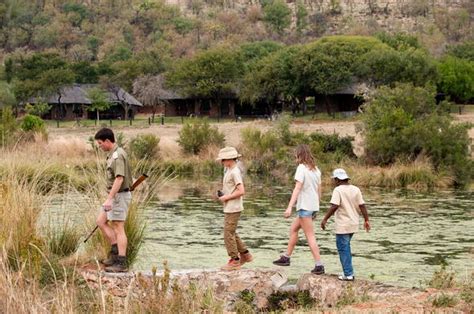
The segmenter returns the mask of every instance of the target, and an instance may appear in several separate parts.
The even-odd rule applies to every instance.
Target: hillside
[[[25,0],[7,0],[0,3],[0,47],[2,55],[16,51],[57,51],[74,61],[94,61],[106,58],[119,59],[128,55],[150,50],[176,58],[192,55],[197,49],[205,49],[224,42],[235,44],[249,41],[274,40],[290,44],[307,42],[324,35],[336,34],[371,35],[381,31],[397,32],[406,31],[415,34],[428,49],[437,54],[441,53],[447,43],[455,43],[473,38],[472,22],[474,15],[474,3],[468,0],[305,0],[283,2],[264,0],[260,1],[204,0],[169,0],[165,2],[158,0],[84,0],[80,1],[48,0],[29,1]]]

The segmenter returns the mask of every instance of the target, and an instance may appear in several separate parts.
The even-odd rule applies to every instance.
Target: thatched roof
[[[60,102],[63,104],[80,104],[89,105],[92,103],[88,96],[88,90],[99,87],[99,85],[95,84],[73,84],[73,85],[65,87],[61,89],[61,97]],[[109,102],[114,103],[120,103],[122,100],[131,105],[139,106],[143,106],[141,102],[121,88],[120,88],[115,92],[107,89],[108,98]],[[41,99],[38,97],[34,97],[28,100],[29,103],[46,102],[49,104],[59,104],[58,95],[52,95],[47,97],[45,99]]]

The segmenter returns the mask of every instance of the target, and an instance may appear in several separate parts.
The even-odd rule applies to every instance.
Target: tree
[[[198,53],[194,58],[181,60],[174,70],[168,73],[167,80],[170,86],[177,88],[180,92],[186,96],[196,96],[218,98],[226,94],[236,92],[238,81],[242,76],[243,72],[241,58],[238,53],[229,48],[222,46]]]
[[[474,40],[470,40],[472,41],[466,41],[456,45],[448,47],[447,52],[448,54],[461,59],[465,59],[470,61],[474,61]]]
[[[318,94],[325,95],[327,113],[331,113],[327,95],[332,94],[346,87],[353,82],[359,70],[360,61],[363,55],[376,47],[383,45],[380,41],[372,37],[352,36],[333,36],[326,37],[304,46],[295,61],[295,71],[299,73],[303,81],[302,84],[311,88]]]
[[[289,27],[291,23],[291,10],[285,2],[281,0],[274,0],[268,4],[264,6],[263,11],[264,15],[263,19],[267,24],[270,29],[274,30],[277,34],[282,35],[285,29]]]
[[[61,114],[63,107],[62,109],[61,99],[63,95],[63,89],[73,83],[75,79],[75,75],[71,70],[64,68],[59,68],[57,69],[51,69],[46,71],[40,75],[38,82],[38,94],[47,97],[52,95],[56,95],[58,103],[57,107],[56,118],[62,118]]]
[[[131,60],[117,62],[111,65],[111,73],[106,76],[101,78],[101,85],[114,94],[116,99],[118,100],[124,111],[124,118],[127,119],[130,117],[128,115],[132,105],[126,101],[126,92],[131,92],[133,88],[133,81],[138,77],[143,74],[143,72],[140,61],[133,59],[129,59]]]
[[[440,76],[438,84],[441,91],[460,101],[465,103],[474,98],[474,61],[471,61],[449,56],[443,59],[439,64],[439,68]]]
[[[424,86],[430,82],[436,82],[438,73],[434,60],[423,50],[410,48],[400,51],[395,50],[389,47],[377,47],[364,55],[360,62],[360,70],[359,75],[364,79],[372,83],[377,86],[384,85],[392,85],[396,82],[410,82],[417,86]]]
[[[107,92],[103,91],[101,88],[95,87],[96,88],[92,88],[87,91],[87,97],[91,100],[91,104],[88,108],[89,111],[96,111],[96,116],[97,124],[99,124],[100,119],[99,112],[102,111],[106,110],[110,108],[112,104],[109,101]]]
[[[157,111],[159,105],[166,105],[167,101],[165,98],[171,93],[164,87],[165,81],[163,75],[159,75],[155,76],[144,76],[137,78],[133,84],[133,94],[137,96],[144,105],[152,107],[152,120],[154,123],[155,114]]]
[[[306,80],[303,79],[300,72],[295,70],[295,63],[299,56],[299,52],[302,46],[290,46],[279,50],[258,61],[252,69],[245,76],[241,92],[241,97],[245,100],[254,103],[260,100],[265,99],[271,103],[277,100],[289,100],[294,110],[297,100],[305,107],[304,101],[309,90],[309,86],[305,85]]]

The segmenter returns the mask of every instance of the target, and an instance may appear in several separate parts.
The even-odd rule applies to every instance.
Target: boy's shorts
[[[301,218],[305,218],[310,217],[314,219],[315,216],[317,212],[315,211],[310,211],[302,209],[301,209],[297,211],[297,217]]]
[[[112,206],[112,210],[108,211],[107,214],[107,219],[110,221],[125,221],[127,216],[128,210],[128,208],[131,202],[131,192],[120,192],[115,195]]]

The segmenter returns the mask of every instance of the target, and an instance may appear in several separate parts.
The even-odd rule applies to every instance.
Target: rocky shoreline
[[[352,282],[339,281],[336,275],[327,274],[323,275],[303,274],[295,285],[288,285],[286,273],[281,269],[276,269],[243,269],[235,271],[223,271],[216,269],[197,269],[176,271],[156,270],[147,272],[107,273],[100,270],[82,269],[81,274],[91,289],[95,290],[99,289],[112,298],[123,299],[132,294],[141,297],[146,297],[152,290],[154,286],[160,285],[160,289],[167,282],[165,289],[172,289],[176,286],[183,288],[188,288],[192,285],[198,289],[211,289],[215,297],[223,302],[225,312],[234,312],[236,303],[242,298],[242,292],[252,293],[251,306],[255,311],[268,309],[270,297],[275,298],[275,294],[282,296],[304,292],[312,298],[316,306],[313,310],[322,311],[364,312],[379,313],[405,312],[412,313],[437,312],[441,310],[432,306],[434,298],[440,295],[456,296],[459,292],[459,288],[440,291],[433,289],[403,288],[366,280],[358,279]],[[455,307],[443,308],[442,312],[469,313],[468,306],[461,301]]]

